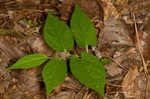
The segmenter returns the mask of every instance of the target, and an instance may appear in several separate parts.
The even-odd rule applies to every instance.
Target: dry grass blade
[[[141,46],[140,42],[139,35],[136,22],[134,13],[133,15],[134,21],[136,35],[137,42],[137,46],[142,60],[144,70],[147,75],[148,73],[147,66],[142,53]]]
[[[115,63],[121,68],[126,71],[128,71],[128,68],[124,67],[126,66],[123,66],[117,61],[111,58],[113,61]]]
[[[148,74],[147,64],[146,63],[141,50],[141,45],[139,37],[139,35],[136,22],[134,12],[133,14],[134,22],[136,35],[137,42],[137,46],[141,57],[143,63],[143,67],[144,69],[145,75],[147,82],[146,95],[147,95],[148,91],[147,93],[148,89],[148,84],[150,84]]]

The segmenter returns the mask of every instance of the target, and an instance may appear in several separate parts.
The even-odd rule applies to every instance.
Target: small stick
[[[144,58],[141,50],[141,46],[140,42],[139,35],[136,22],[134,13],[133,12],[134,22],[136,34],[137,43],[138,49],[140,53],[140,55],[142,59],[144,69],[146,80],[146,89],[149,89],[148,88],[149,83],[150,85],[148,74],[147,65]],[[146,90],[145,96],[146,94],[147,96],[148,90]]]
[[[139,35],[136,22],[135,17],[135,15],[133,13],[134,21],[135,29],[137,42],[138,49],[143,63],[144,70],[146,74],[148,73],[147,66],[142,53],[141,46],[140,42]]]

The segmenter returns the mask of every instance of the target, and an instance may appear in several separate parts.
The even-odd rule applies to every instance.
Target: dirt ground
[[[150,99],[150,0],[0,0],[0,99]],[[6,68],[10,66],[18,59],[28,54],[33,53],[46,53],[50,57],[54,56],[59,57],[57,53],[51,48],[46,45],[43,39],[43,31],[42,31],[47,13],[50,12],[59,18],[67,24],[69,23],[74,7],[74,3],[78,3],[81,8],[91,19],[95,26],[97,33],[97,38],[98,42],[97,46],[94,51],[95,55],[99,58],[103,58],[112,59],[114,62],[104,65],[107,73],[107,80],[105,90],[105,96],[103,97],[99,96],[96,92],[90,89],[83,85],[70,74],[66,75],[64,82],[58,86],[53,91],[50,96],[46,96],[45,87],[41,77],[41,71],[43,66],[31,69],[25,70],[15,70],[11,71]],[[86,49],[76,47],[71,51],[78,54]],[[28,24],[23,21],[25,19],[33,25]]]

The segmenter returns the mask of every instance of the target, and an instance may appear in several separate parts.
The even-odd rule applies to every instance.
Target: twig
[[[120,62],[119,62],[114,59],[110,57],[109,58],[117,65],[119,65],[117,66],[126,71],[128,71],[128,67],[127,69],[126,67],[121,65]]]
[[[145,73],[148,74],[147,66],[142,53],[141,46],[140,42],[139,35],[136,22],[134,13],[133,15],[134,21],[136,35],[137,42],[137,46],[141,57],[144,69]]]
[[[136,35],[137,43],[138,49],[140,53],[140,55],[142,59],[143,66],[145,74],[146,80],[146,91],[145,95],[147,95],[148,91],[147,89],[149,88],[148,85],[150,84],[148,74],[147,64],[146,63],[141,50],[141,45],[139,37],[139,35],[136,22],[134,12],[133,14],[134,22]]]

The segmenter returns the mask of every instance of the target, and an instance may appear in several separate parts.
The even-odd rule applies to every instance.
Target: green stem
[[[86,45],[86,51],[88,54],[88,45]]]

